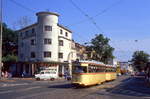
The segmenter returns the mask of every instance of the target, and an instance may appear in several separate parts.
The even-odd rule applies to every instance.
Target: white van
[[[37,75],[36,73],[35,76],[36,80],[42,80],[40,79],[49,80],[53,80],[57,78],[58,77],[57,73],[55,69],[51,69],[49,70],[44,70],[40,71]]]

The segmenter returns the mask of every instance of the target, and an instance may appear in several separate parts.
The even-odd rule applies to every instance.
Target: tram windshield
[[[73,71],[73,73],[87,73],[87,67],[83,66],[74,66]]]

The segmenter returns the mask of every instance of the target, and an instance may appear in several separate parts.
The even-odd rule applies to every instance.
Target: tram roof
[[[81,60],[78,62],[82,63],[94,65],[99,65],[104,66],[106,65],[102,62],[100,62],[92,60]]]
[[[77,62],[81,63],[94,65],[104,66],[109,67],[113,67],[111,68],[115,67],[113,65],[105,64],[102,62],[97,61],[93,60],[80,60]]]
[[[116,68],[113,66],[113,65],[106,65],[106,67]]]

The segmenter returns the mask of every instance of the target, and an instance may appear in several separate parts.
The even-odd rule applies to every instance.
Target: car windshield
[[[44,74],[44,72],[39,73],[42,74]]]

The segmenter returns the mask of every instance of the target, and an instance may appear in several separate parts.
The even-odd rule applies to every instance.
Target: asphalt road
[[[71,86],[70,82],[65,80],[48,81],[44,81],[24,80],[17,80],[1,81],[0,84],[0,99],[139,99],[146,98],[144,99],[150,98],[150,88],[145,82],[144,78],[142,77],[135,77],[123,76],[119,76],[117,80],[109,82],[106,82],[100,85],[82,88],[75,88]]]

